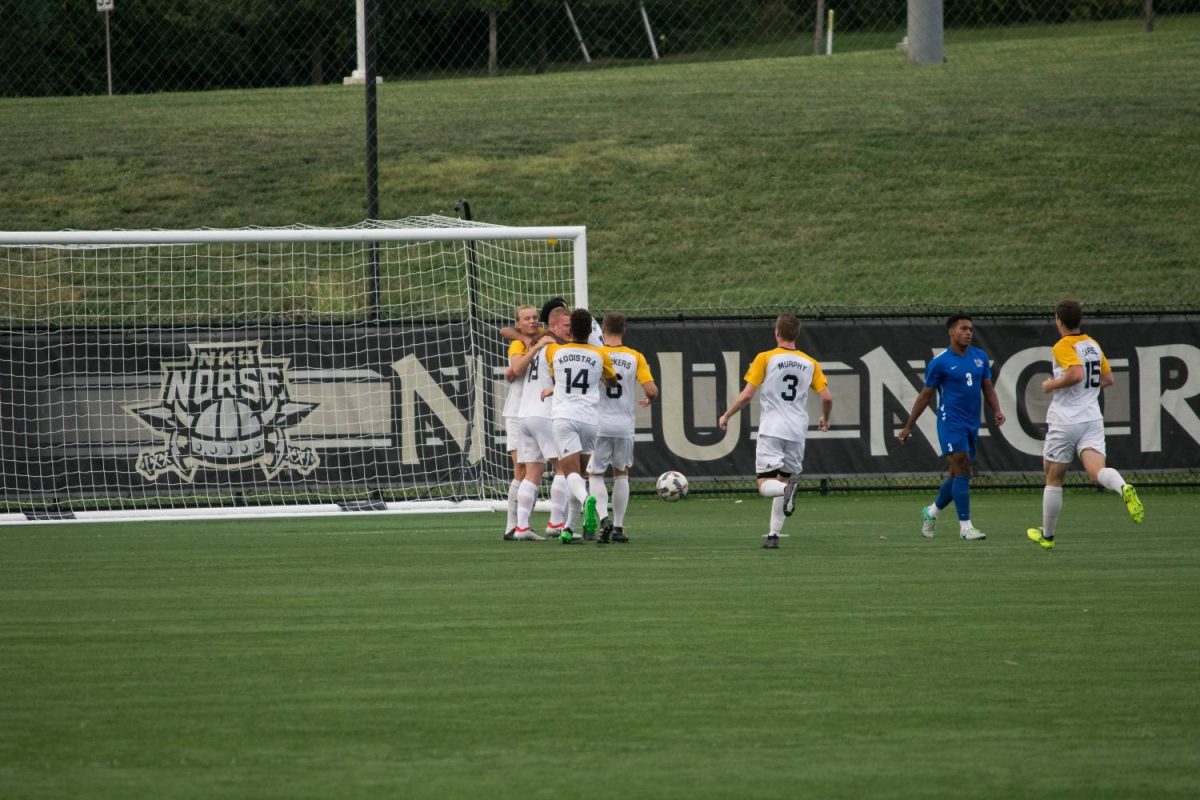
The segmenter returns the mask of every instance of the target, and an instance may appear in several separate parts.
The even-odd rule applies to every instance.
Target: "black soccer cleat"
[[[506,531],[503,535],[503,541],[514,541],[516,534],[516,528]]]
[[[763,549],[779,549],[779,537],[776,535],[769,535],[764,538],[762,546]]]
[[[622,543],[627,543],[630,541],[629,537],[625,534],[622,527],[614,527],[612,531],[611,538],[613,542]]]
[[[782,510],[785,516],[789,517],[794,513],[796,505],[796,496],[799,485],[799,480],[797,475],[792,475],[787,482],[785,488],[783,495],[783,506]]]

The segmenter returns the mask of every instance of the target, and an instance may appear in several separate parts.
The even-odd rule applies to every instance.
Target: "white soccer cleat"
[[[539,535],[535,532],[527,529],[527,530],[515,534],[515,540],[520,541],[545,541],[545,537]]]
[[[960,531],[960,538],[968,541],[983,540],[987,538],[985,533],[972,526]]]
[[[928,506],[923,506],[921,511],[922,517],[922,524],[921,533],[924,538],[929,539],[934,538],[935,534],[934,527],[937,519],[929,513]]]

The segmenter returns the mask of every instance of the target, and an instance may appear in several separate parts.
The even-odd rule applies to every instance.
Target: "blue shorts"
[[[937,428],[938,439],[943,457],[954,453],[967,452],[970,461],[974,461],[979,430],[956,425],[944,425],[939,421]]]

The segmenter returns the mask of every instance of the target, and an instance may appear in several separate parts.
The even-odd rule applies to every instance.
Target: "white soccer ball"
[[[688,479],[681,473],[673,470],[665,472],[658,477],[656,486],[658,495],[661,499],[671,502],[683,499],[688,494]]]

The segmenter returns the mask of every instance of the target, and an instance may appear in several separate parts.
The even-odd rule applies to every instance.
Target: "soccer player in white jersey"
[[[744,376],[745,388],[717,421],[721,429],[726,431],[729,419],[747,405],[758,394],[761,410],[756,449],[756,473],[760,495],[772,499],[769,531],[762,545],[764,549],[777,549],[785,518],[794,512],[799,473],[802,469],[809,418],[806,405],[809,388],[818,393],[822,402],[822,413],[817,424],[817,431],[828,431],[833,399],[819,362],[796,348],[801,323],[793,314],[783,314],[778,317],[775,328],[776,348],[758,354]]]
[[[1067,471],[1076,454],[1093,481],[1121,496],[1127,511],[1134,522],[1139,524],[1144,518],[1144,508],[1133,486],[1125,482],[1117,470],[1107,467],[1103,419],[1099,404],[1100,391],[1114,383],[1109,364],[1098,343],[1080,330],[1083,309],[1077,301],[1065,300],[1057,304],[1055,322],[1060,338],[1052,349],[1053,377],[1042,382],[1042,390],[1051,395],[1047,418],[1048,428],[1043,450],[1045,478],[1041,527],[1027,529],[1027,537],[1045,549],[1053,549],[1055,532],[1062,505],[1062,484]]]
[[[633,463],[635,424],[635,385],[641,385],[644,396],[636,402],[647,407],[659,394],[649,367],[643,354],[622,344],[628,323],[624,314],[610,311],[605,316],[601,325],[605,341],[604,352],[609,356],[617,377],[616,385],[605,388],[599,400],[596,442],[588,467],[591,495],[596,498],[597,514],[601,517],[599,543],[626,543],[630,540],[624,532],[623,523],[630,496],[629,471]],[[609,495],[604,475],[611,466],[613,477],[612,508],[610,517],[608,506]]]
[[[568,332],[569,318],[565,310],[557,309],[549,315],[549,335],[538,339],[514,365],[525,370],[519,417],[520,463],[525,467],[525,474],[518,491],[517,525],[515,535],[517,539],[534,540],[541,539],[531,530],[530,521],[547,461],[557,462],[560,454],[555,440],[551,419],[552,400],[542,397],[542,389],[553,386],[546,359],[547,348],[555,342],[554,335],[564,335]],[[556,533],[562,529],[565,500],[556,497],[552,486],[550,522],[547,531]]]
[[[505,540],[516,540],[516,534],[519,490],[525,475],[525,465],[520,463],[520,428],[519,413],[525,380],[525,375],[532,358],[522,358],[531,348],[524,337],[510,340],[508,351],[509,365],[506,377],[510,374],[502,415],[505,423],[506,447],[513,464],[513,478],[509,487]],[[537,333],[539,325],[537,309],[531,305],[525,305],[518,308],[516,314],[516,328],[531,340]],[[523,538],[533,540],[542,539],[531,531]]]
[[[571,341],[563,345],[552,344],[547,349],[546,357],[553,379],[553,387],[542,390],[542,397],[553,397],[553,427],[560,455],[559,464],[566,477],[570,499],[583,505],[583,532],[585,540],[595,538],[599,521],[596,511],[596,499],[588,494],[588,487],[583,475],[583,455],[592,453],[595,438],[599,399],[606,386],[616,386],[617,380],[610,357],[600,348],[588,343],[593,318],[586,309],[575,309],[570,316]],[[564,530],[560,537],[563,543],[571,543],[573,537]]]

